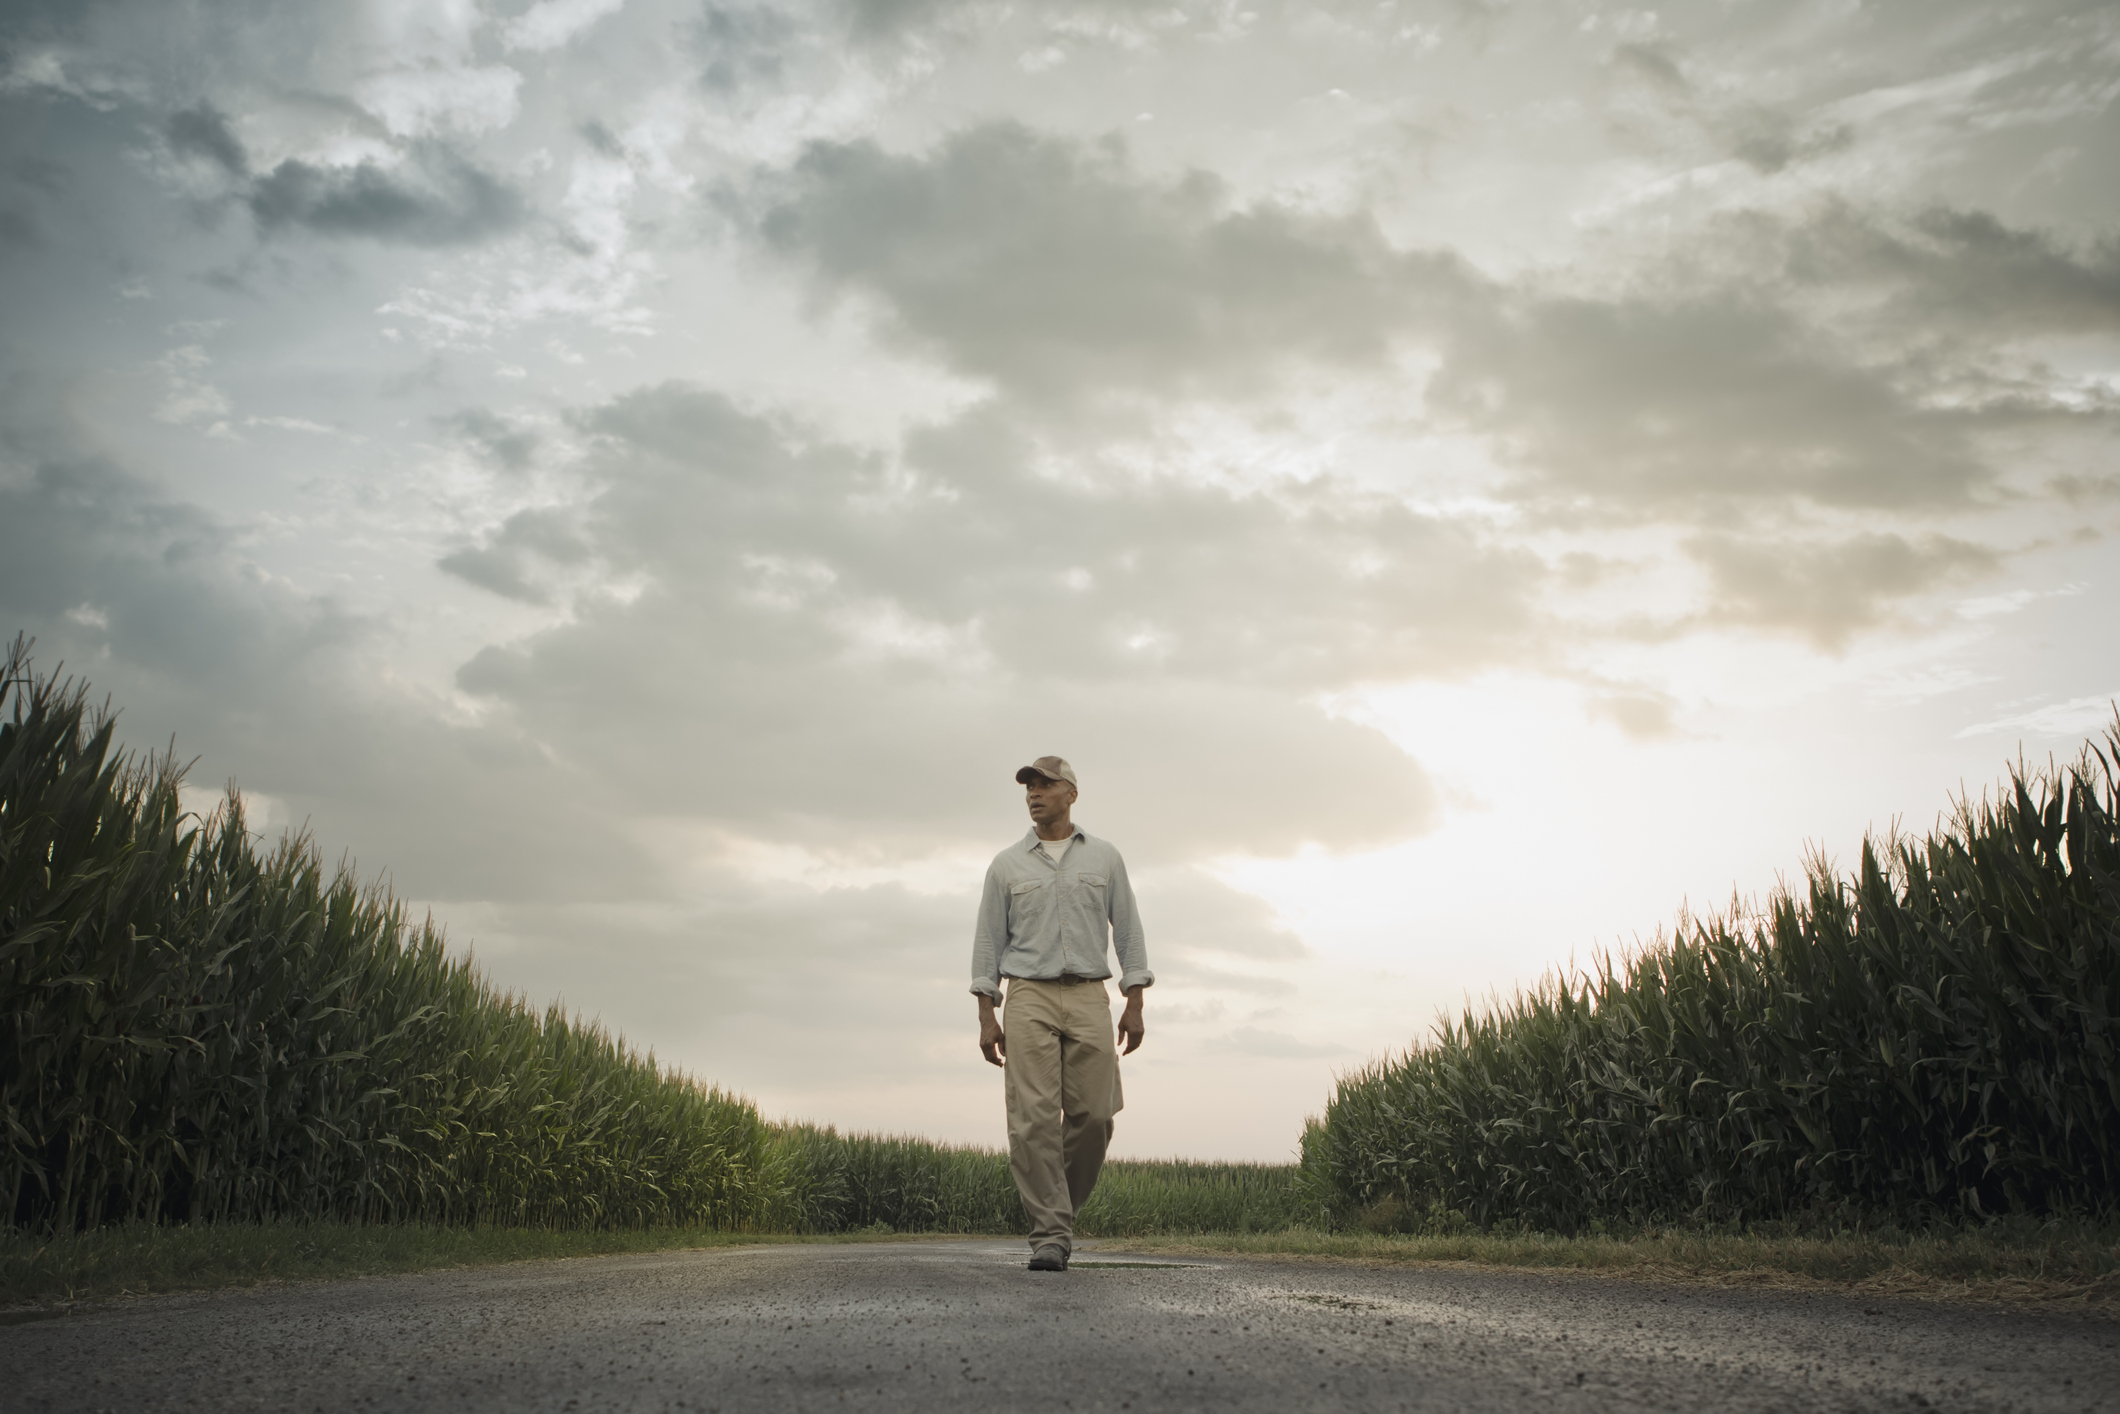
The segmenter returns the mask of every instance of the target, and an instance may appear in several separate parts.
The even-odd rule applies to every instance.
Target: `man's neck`
[[[1039,839],[1049,841],[1057,841],[1071,838],[1075,831],[1070,817],[1064,815],[1061,819],[1048,826],[1033,826]]]

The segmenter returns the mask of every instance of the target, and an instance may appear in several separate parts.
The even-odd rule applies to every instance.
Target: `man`
[[[1032,828],[1021,841],[999,852],[987,871],[974,937],[971,990],[978,996],[981,1050],[988,1063],[1004,1068],[1011,1170],[1031,1225],[1032,1271],[1065,1271],[1071,1253],[1074,1218],[1097,1181],[1122,1099],[1117,1057],[1137,1050],[1144,1037],[1142,992],[1154,982],[1125,865],[1115,847],[1076,828],[1070,814],[1079,790],[1072,766],[1057,756],[1043,756],[1015,773],[1026,794]],[[1107,945],[1117,951],[1126,1003],[1114,1038],[1109,1017]],[[1004,976],[1008,979],[1004,1027],[995,1012]]]

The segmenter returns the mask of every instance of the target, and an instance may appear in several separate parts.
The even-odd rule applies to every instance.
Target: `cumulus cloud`
[[[2042,421],[2112,432],[2120,405],[2101,385],[2077,386],[2045,366],[2037,340],[2120,333],[2120,250],[2108,238],[2071,245],[2049,232],[2011,227],[1985,214],[1933,208],[1898,217],[1834,200],[1792,219],[1756,211],[1716,221],[1705,248],[1611,294],[1569,295],[1515,288],[1461,320],[1429,393],[1437,409],[1483,434],[1522,475],[1515,494],[1609,518],[1716,520],[1736,510],[1804,505],[1923,513],[1961,511],[1993,494],[2008,470],[1991,438]]]
[[[1885,372],[1848,357],[1789,309],[1739,291],[1713,290],[1674,298],[1533,298],[1466,325],[1430,390],[1436,407],[1486,435],[1529,477],[1521,492],[1584,498],[1604,514],[1688,517],[1727,503],[1804,501],[1837,506],[1932,506],[1961,501],[1992,478],[1957,414],[1910,399]]]
[[[517,117],[521,75],[505,65],[477,66],[445,65],[391,69],[360,82],[354,91],[361,105],[375,115],[392,135],[401,138],[422,138],[447,130],[478,132],[506,127]]]
[[[1841,649],[1855,632],[1886,620],[1889,603],[1993,571],[2001,558],[1993,549],[1934,533],[1917,539],[1889,533],[1871,533],[1823,543],[1707,535],[1693,539],[1688,549],[1709,571],[1713,587],[1707,614],[1709,621],[1797,631],[1827,650]]]
[[[980,9],[987,0],[832,0],[832,8],[838,11],[853,38],[870,41],[893,38],[940,20],[945,20],[965,11]]]
[[[963,372],[1027,396],[1062,404],[1091,393],[1163,394],[1250,389],[1293,359],[1345,366],[1377,364],[1392,342],[1461,294],[1470,277],[1453,257],[1397,252],[1366,218],[1322,218],[1268,204],[1237,208],[1219,180],[1203,172],[1161,182],[1134,173],[1118,145],[1073,143],[1002,122],[958,132],[927,154],[901,157],[870,142],[813,145],[784,177],[756,191],[759,234],[771,248],[805,266],[827,292],[857,292],[880,302],[895,336]]]
[[[1868,286],[1885,296],[1898,333],[1939,328],[1983,337],[2120,332],[2120,237],[2109,234],[2076,243],[2051,232],[2007,224],[1991,213],[1940,206],[1924,208],[1902,221],[1884,221],[1843,201],[1834,201],[1781,235],[1780,263],[1799,281],[1841,288]]]
[[[5,389],[0,408],[0,621],[37,639],[37,666],[82,672],[121,709],[123,736],[135,746],[160,748],[174,735],[183,758],[205,757],[211,774],[192,783],[211,791],[231,776],[288,803],[289,820],[312,822],[330,858],[350,849],[371,875],[391,874],[403,890],[423,897],[647,898],[663,887],[622,817],[540,745],[508,727],[451,720],[398,679],[394,625],[325,594],[305,592],[261,568],[248,549],[255,533],[168,491],[98,448],[93,434],[66,417],[64,390],[34,379]],[[556,800],[571,800],[581,818],[564,833],[549,825]]]
[[[442,429],[472,446],[481,456],[500,468],[512,472],[522,472],[532,465],[541,440],[534,430],[483,407],[463,408],[437,419]]]
[[[303,229],[320,235],[424,246],[470,245],[510,231],[523,222],[528,206],[520,190],[442,141],[416,141],[402,151],[349,163],[328,163],[289,157],[261,173],[253,170],[251,158],[228,115],[205,101],[171,113],[163,127],[171,152],[209,164],[226,177],[263,232],[270,235]]]
[[[616,13],[623,7],[625,0],[540,0],[503,27],[504,41],[510,48],[539,52],[555,49],[569,42],[601,20]]]
[[[1650,691],[1620,691],[1594,694],[1586,703],[1587,711],[1593,718],[1611,723],[1628,737],[1638,741],[1657,741],[1675,736],[1678,731],[1672,715],[1677,704],[1668,694]]]
[[[781,178],[753,189],[759,238],[829,292],[860,295],[901,345],[989,383],[1019,421],[1110,398],[1259,400],[1296,366],[1335,367],[1389,386],[1407,349],[1426,351],[1402,381],[1435,427],[1478,436],[1510,475],[1501,492],[1537,514],[1579,523],[1673,523],[1714,528],[1692,551],[1712,572],[1712,622],[1794,630],[1837,648],[1854,632],[1895,621],[1887,605],[1995,567],[1996,557],[1950,538],[1792,541],[1786,517],[1803,508],[1913,516],[1961,514],[1998,493],[2005,472],[1992,437],[2031,418],[2106,418],[2105,393],[2042,389],[2015,341],[2109,328],[2116,265],[2109,243],[2078,246],[1969,213],[1933,209],[1900,218],[1831,201],[1793,220],[1755,212],[1719,219],[1720,240],[1648,277],[1580,293],[1549,276],[1506,283],[1483,278],[1452,256],[1397,249],[1369,223],[1269,206],[1238,207],[1212,178],[1153,179],[1133,170],[1121,149],[991,125],[958,133],[922,154],[892,154],[871,143],[815,145]],[[939,467],[979,419],[911,444]],[[1754,541],[1732,526],[1756,515],[1785,528]],[[1416,671],[1376,644],[1372,661]],[[1144,619],[1134,641],[1153,644],[1159,631]],[[964,462],[996,454],[982,442]]]
[[[788,51],[802,29],[787,12],[767,5],[739,6],[707,5],[691,30],[691,39],[701,61],[700,83],[711,91],[728,95],[748,85],[778,80],[784,72]]]
[[[208,103],[202,102],[171,114],[165,129],[171,146],[177,153],[201,157],[217,165],[232,176],[244,177],[249,174],[249,158],[241,142],[222,113]]]
[[[492,592],[531,604],[546,604],[552,601],[553,591],[547,580],[549,570],[572,570],[591,559],[591,551],[564,512],[551,509],[532,509],[515,513],[476,546],[453,552],[437,562],[443,569]]]
[[[1762,103],[1723,96],[1707,90],[1688,73],[1686,59],[1669,41],[1648,38],[1622,41],[1613,47],[1608,63],[1615,90],[1613,108],[1616,127],[1629,142],[1654,148],[1670,144],[1675,136],[1706,142],[1710,148],[1767,175],[1777,174],[1795,163],[1839,151],[1851,142],[1850,128],[1828,116],[1813,116]]]
[[[154,680],[185,692],[223,692],[259,703],[278,696],[274,682],[298,664],[331,656],[363,633],[361,620],[328,601],[295,594],[258,577],[240,552],[236,530],[195,506],[161,492],[31,406],[33,388],[18,386],[0,401],[0,444],[18,474],[0,481],[0,622],[36,632],[41,625],[102,654],[112,652]]]
[[[212,361],[202,345],[191,344],[174,348],[155,363],[164,380],[164,392],[153,413],[158,421],[175,424],[206,423],[218,428],[226,428],[222,420],[232,409],[227,395],[211,381],[209,371]]]
[[[444,146],[417,147],[409,161],[391,168],[370,160],[335,169],[289,158],[255,180],[245,200],[260,228],[269,234],[298,228],[329,236],[353,237],[423,246],[472,244],[512,229],[524,219],[525,204],[515,188]]]
[[[1002,123],[959,132],[921,155],[892,154],[871,143],[814,145],[784,176],[752,191],[761,241],[808,272],[822,290],[868,299],[899,343],[991,384],[1026,410],[1069,408],[1096,397],[1255,399],[1298,364],[1391,378],[1397,351],[1423,349],[1432,376],[1405,389],[1443,426],[1480,435],[1518,476],[1519,499],[1615,519],[1718,520],[1735,507],[1820,506],[1932,511],[1965,506],[1994,486],[1998,471],[1982,435],[2014,418],[2081,413],[2035,391],[2001,338],[2109,329],[2116,285],[2114,248],[2097,242],[2081,251],[1976,214],[1932,210],[1901,221],[1831,203],[1795,222],[1757,212],[1726,219],[1705,251],[1605,293],[1571,293],[1551,277],[1511,284],[1483,279],[1452,255],[1397,249],[1364,219],[1321,217],[1270,205],[1236,206],[1212,177],[1152,179],[1133,170],[1119,147],[1061,140]]]

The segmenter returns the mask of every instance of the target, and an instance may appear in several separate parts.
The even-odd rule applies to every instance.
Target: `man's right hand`
[[[990,998],[981,995],[979,1008],[980,1028],[980,1050],[988,1063],[997,1067],[1005,1066],[1005,1035]]]

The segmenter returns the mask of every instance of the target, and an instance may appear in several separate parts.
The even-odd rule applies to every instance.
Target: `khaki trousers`
[[[1056,1244],[1071,1252],[1074,1218],[1096,1183],[1123,1099],[1108,991],[1102,981],[1073,983],[1009,979],[1002,1021],[1006,1037],[1005,1087],[1011,1170],[1031,1226],[1030,1247]]]

